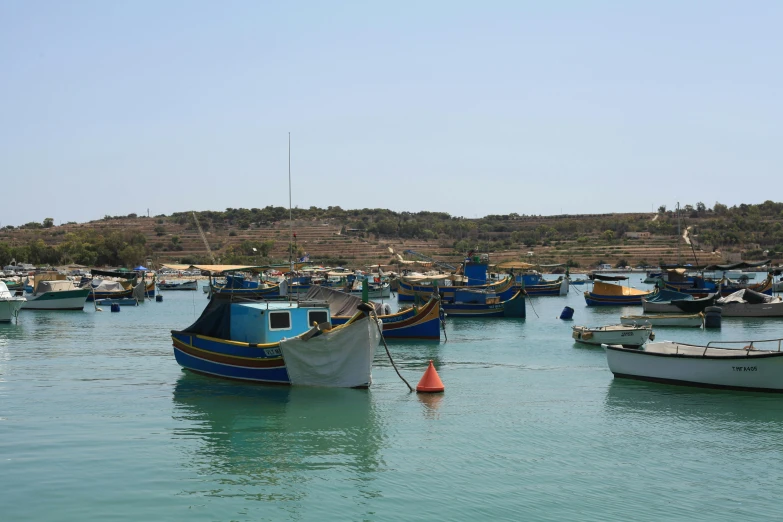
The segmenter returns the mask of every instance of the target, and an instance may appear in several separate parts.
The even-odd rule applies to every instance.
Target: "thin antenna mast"
[[[678,230],[677,253],[677,262],[679,266],[681,264],[680,249],[680,242],[682,239],[681,231],[680,226],[680,205],[678,201],[677,204],[677,220]]]
[[[292,213],[292,200],[291,177],[291,134],[289,131],[288,136],[288,169],[289,191],[289,257],[290,275],[291,283],[289,283],[288,294],[289,302],[292,288],[291,289],[291,284],[293,281],[293,272],[294,268],[293,257],[293,236]]]

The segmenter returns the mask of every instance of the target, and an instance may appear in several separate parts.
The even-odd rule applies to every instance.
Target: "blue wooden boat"
[[[441,324],[442,324],[440,300],[433,296],[423,307],[413,307],[394,314],[382,315],[377,316],[383,322],[383,336],[388,339],[417,339],[440,340]],[[351,318],[345,316],[332,316],[332,324],[342,324]]]
[[[525,295],[524,290],[519,290],[509,299],[501,301],[497,295],[490,291],[479,289],[461,289],[456,292],[454,298],[442,300],[441,305],[448,317],[513,317],[522,318],[526,317]]]
[[[654,293],[620,285],[608,283],[596,280],[594,282],[592,290],[584,292],[584,297],[588,306],[618,306],[641,305],[642,299],[649,297]]]
[[[462,264],[463,281],[459,283],[455,282],[449,286],[442,284],[445,276],[422,277],[418,280],[403,277],[398,283],[398,302],[413,302],[419,299],[428,300],[436,287],[442,299],[453,298],[456,290],[464,288],[484,289],[499,294],[502,300],[506,300],[513,296],[515,292],[519,287],[511,276],[494,282],[489,282],[487,271],[489,264],[488,255],[468,257]]]
[[[564,283],[564,278],[561,277],[554,281],[546,281],[541,274],[537,272],[528,272],[515,275],[515,281],[524,288],[527,296],[553,296],[566,295],[568,291],[568,283]]]
[[[292,303],[238,303],[228,299],[212,299],[198,320],[185,330],[171,332],[175,358],[182,367],[195,372],[225,378],[267,383],[315,386],[350,387],[368,387],[371,383],[371,368],[374,352],[380,340],[379,325],[363,311],[359,311],[345,324],[332,328],[329,309],[326,305],[302,306]]]

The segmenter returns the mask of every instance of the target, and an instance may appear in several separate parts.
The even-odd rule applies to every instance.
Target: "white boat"
[[[19,312],[26,300],[24,297],[16,296],[10,292],[4,282],[0,281],[0,322],[9,322],[17,317]]]
[[[758,391],[783,392],[783,353],[780,349],[782,339],[773,341],[739,342],[733,344],[744,345],[742,349],[692,345],[667,341],[651,343],[640,349],[631,349],[614,345],[605,345],[605,351],[609,368],[616,378],[625,378],[684,385]],[[756,350],[755,343],[777,342],[777,350]]]
[[[742,289],[725,297],[717,299],[716,305],[721,307],[721,313],[723,317],[783,317],[783,298],[770,296],[753,291],[749,289]]]
[[[621,324],[628,325],[670,326],[675,327],[702,327],[704,320],[704,315],[700,313],[698,314],[661,314],[620,316]]]
[[[390,284],[387,282],[382,283],[369,283],[368,292],[368,298],[372,299],[379,298],[389,298],[391,294]],[[350,292],[353,295],[362,295],[362,291],[361,282],[357,281],[353,286]]]
[[[194,291],[198,289],[198,281],[196,280],[172,281],[162,280],[158,282],[158,288],[161,290],[183,290]]]
[[[598,327],[594,327],[576,326],[572,327],[572,337],[577,342],[594,345],[609,344],[615,344],[624,346],[635,347],[641,346],[649,339],[655,339],[650,325],[625,325],[621,324]]]
[[[82,310],[91,291],[89,288],[77,288],[72,281],[58,279],[58,274],[44,273],[35,275],[31,291],[25,292],[26,301],[22,306],[22,310]]]

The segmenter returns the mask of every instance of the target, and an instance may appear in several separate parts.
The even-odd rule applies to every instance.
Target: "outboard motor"
[[[721,328],[722,312],[721,307],[714,306],[705,307],[705,311],[704,328]]]

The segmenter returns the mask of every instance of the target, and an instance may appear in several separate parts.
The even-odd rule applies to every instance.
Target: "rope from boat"
[[[383,335],[381,327],[381,323],[374,309],[370,311],[370,315],[374,320],[377,327],[385,348],[385,350],[393,368],[402,381],[406,384],[410,392],[413,392],[414,390],[405,378],[401,374],[398,369],[392,357],[387,344]]]
[[[530,295],[525,292],[526,296],[527,294],[528,299],[530,302],[531,308],[534,312],[537,318],[541,319],[540,318],[535,309],[532,302],[532,299],[530,299]]]

